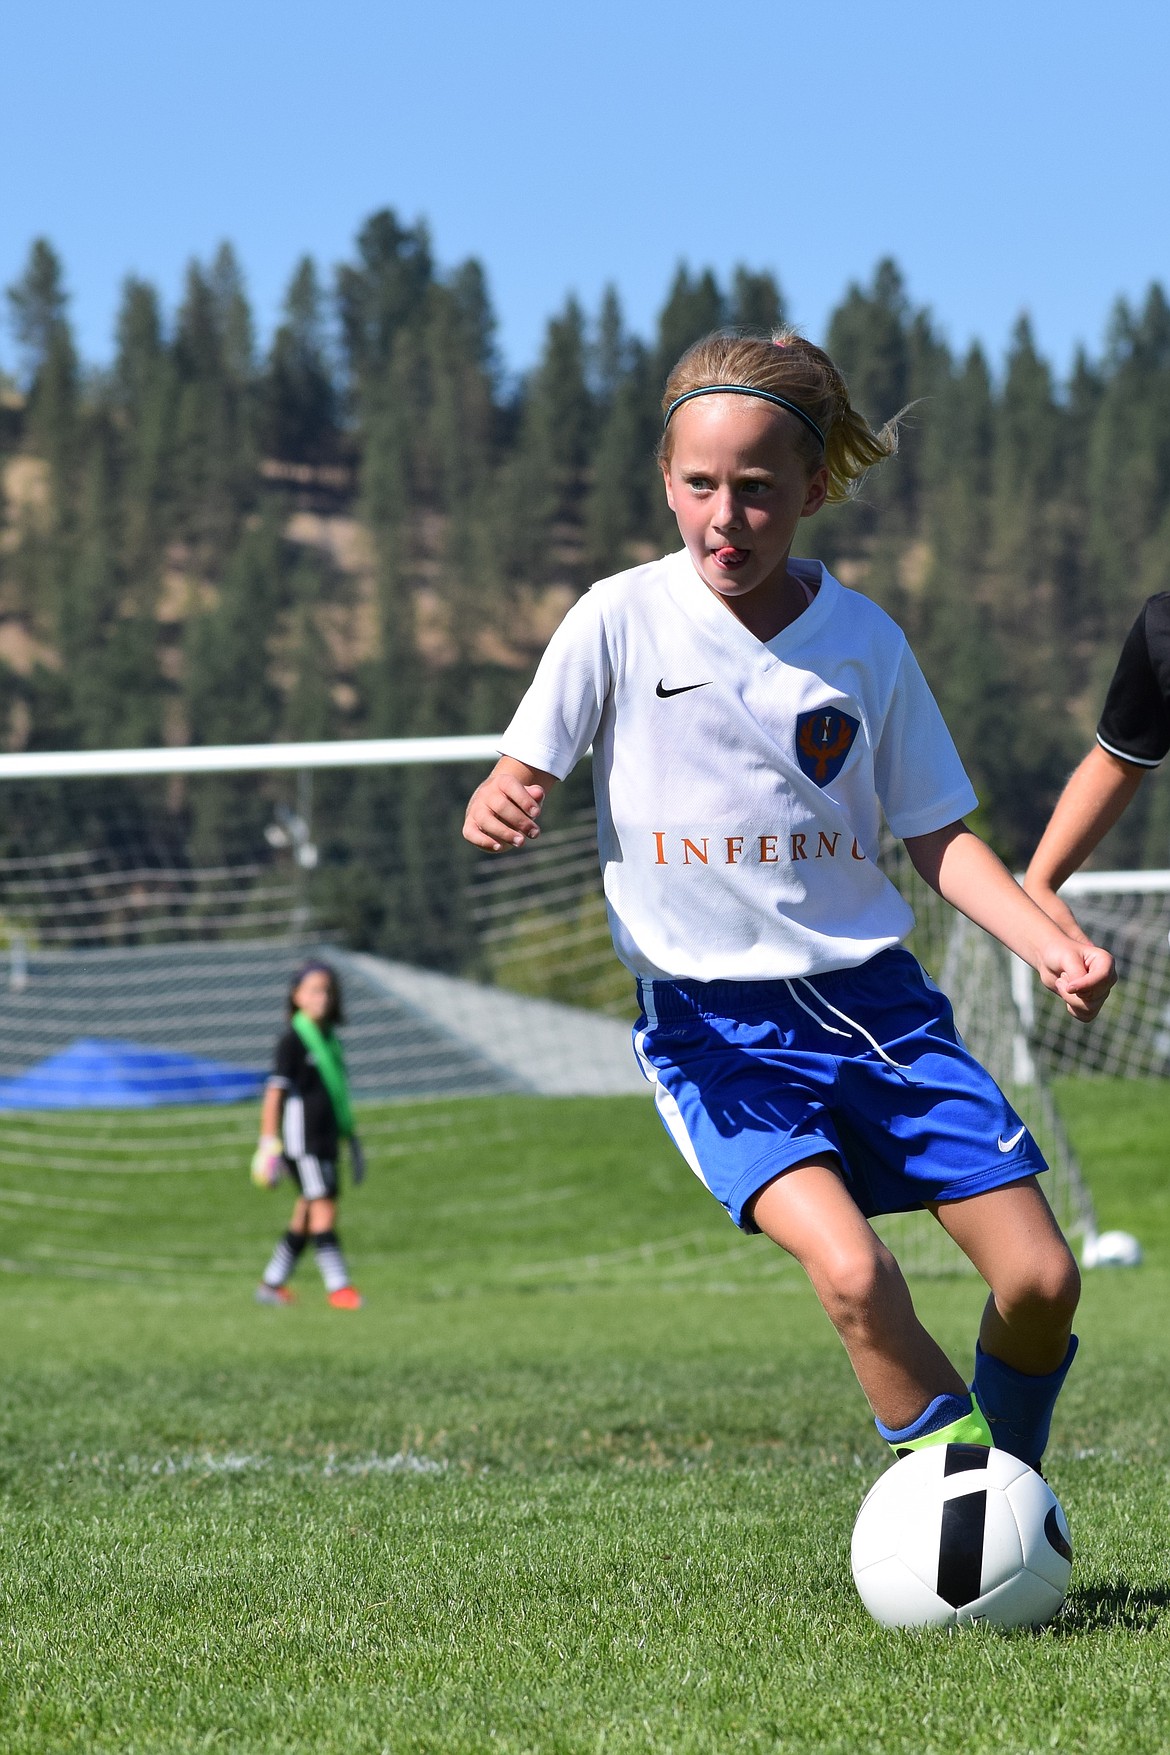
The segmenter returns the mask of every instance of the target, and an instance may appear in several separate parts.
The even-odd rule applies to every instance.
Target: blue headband
[[[667,409],[663,424],[664,431],[675,411],[684,403],[694,398],[714,394],[738,394],[756,397],[774,404],[794,414],[815,435],[823,449],[826,444],[825,435],[815,421],[802,408],[785,398],[769,391],[741,385],[717,384],[691,390],[676,398]]]

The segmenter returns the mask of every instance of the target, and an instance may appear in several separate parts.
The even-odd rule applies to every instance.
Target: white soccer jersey
[[[901,630],[878,606],[842,586],[816,561],[790,561],[790,570],[817,591],[809,607],[771,642],[761,644],[708,589],[685,550],[597,583],[566,615],[503,739],[500,752],[564,779],[592,742],[601,866],[615,948],[636,975],[680,979],[774,980],[857,966],[907,935],[913,912],[875,864],[882,811],[899,838],[926,833],[962,817],[978,803],[944,722]]]

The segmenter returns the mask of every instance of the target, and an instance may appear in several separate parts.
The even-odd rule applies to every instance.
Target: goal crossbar
[[[179,746],[162,748],[0,753],[0,780],[26,780],[229,773],[352,767],[445,764],[494,760],[499,752],[499,738],[489,735],[469,735],[212,746]]]
[[[1170,870],[1091,871],[1074,873],[1062,885],[1059,892],[1063,897],[1141,894],[1161,894],[1170,892]]]

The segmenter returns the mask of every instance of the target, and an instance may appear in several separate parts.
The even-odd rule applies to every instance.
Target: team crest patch
[[[835,708],[822,708],[799,715],[796,722],[796,754],[802,771],[819,786],[823,787],[832,782],[841,771],[859,729],[859,721]]]

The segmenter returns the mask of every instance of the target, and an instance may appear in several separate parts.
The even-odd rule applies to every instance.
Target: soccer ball
[[[1117,1229],[1098,1234],[1091,1234],[1085,1237],[1082,1250],[1082,1259],[1085,1267],[1115,1266],[1132,1267],[1142,1264],[1143,1254],[1140,1242],[1131,1234]]]
[[[1041,1475],[1008,1452],[974,1445],[948,1444],[909,1453],[879,1478],[861,1505],[853,1531],[851,1555],[853,1576],[864,1605],[878,1622],[889,1627],[941,1627],[984,1621],[1000,1627],[1039,1626],[1051,1619],[1063,1601],[1071,1574],[1072,1552],[1064,1510]]]

